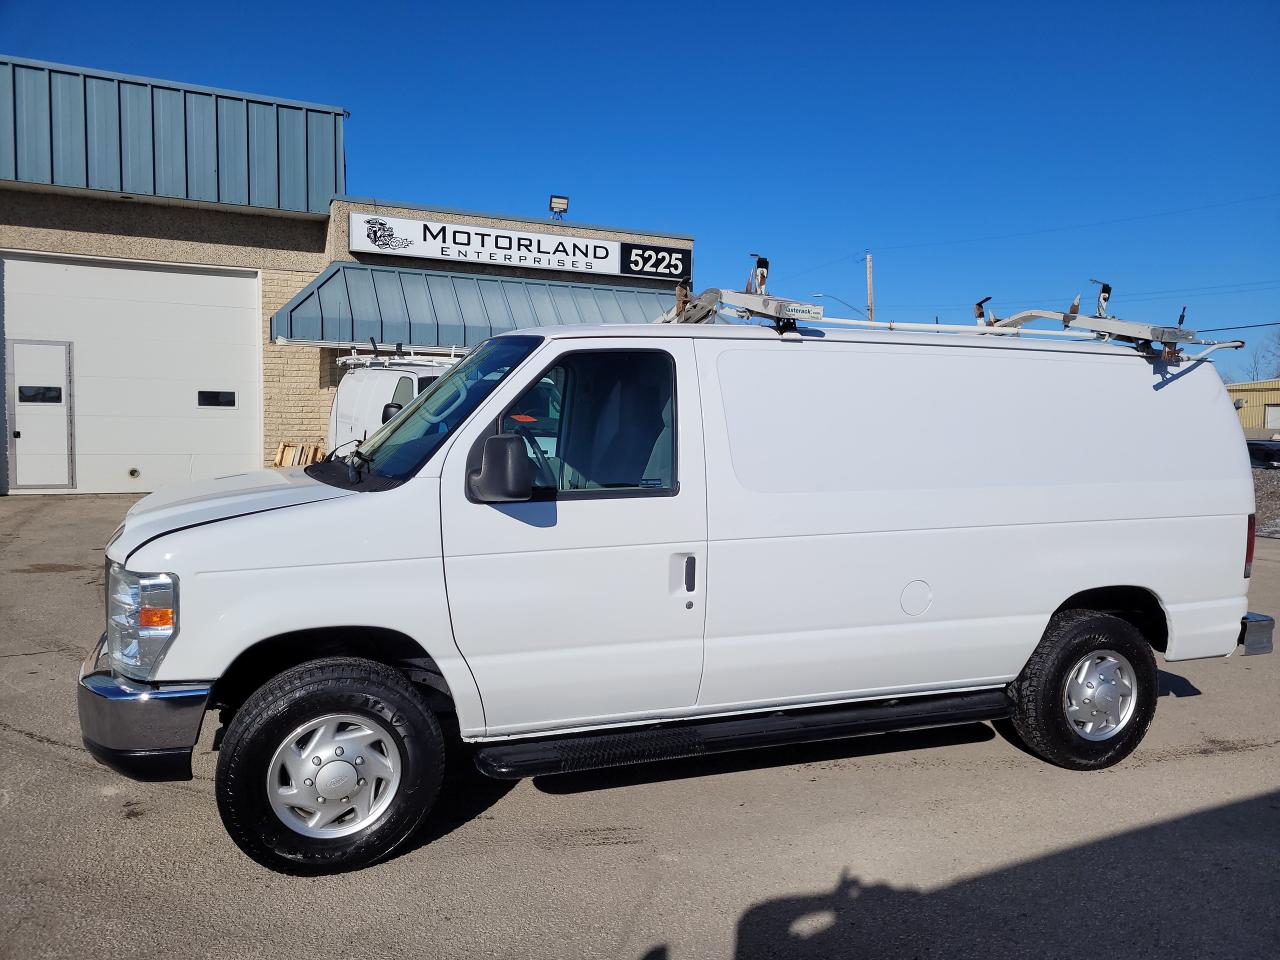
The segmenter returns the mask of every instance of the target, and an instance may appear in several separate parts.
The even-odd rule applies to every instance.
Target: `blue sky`
[[[970,322],[969,304],[987,294],[998,311],[1066,303],[1095,276],[1114,283],[1113,311],[1122,316],[1163,323],[1188,305],[1188,326],[1209,327],[1280,320],[1280,2],[1107,4],[568,4],[176,4],[28,3],[0,0],[0,50],[11,54],[344,106],[351,114],[346,130],[348,191],[356,195],[541,217],[550,191],[569,193],[573,219],[695,235],[695,286],[739,285],[756,250],[772,258],[771,291],[803,299],[820,290],[860,304],[864,298],[863,249],[874,250],[878,318]],[[1244,373],[1248,357],[1231,357],[1227,370]],[[1272,332],[1245,331],[1253,349]]]

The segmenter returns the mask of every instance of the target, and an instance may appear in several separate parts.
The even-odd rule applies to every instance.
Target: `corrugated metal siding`
[[[86,119],[86,136],[88,141],[97,145],[95,149],[87,152],[87,186],[92,189],[119,191],[121,187],[121,126],[120,95],[117,84],[100,78],[86,78],[85,85]]]
[[[366,344],[371,336],[380,344],[402,343],[413,347],[471,347],[496,333],[518,328],[583,323],[647,323],[674,306],[674,294],[654,290],[372,266],[344,262],[334,263],[271,318],[271,337],[344,346]]]
[[[344,193],[343,110],[6,57],[0,57],[0,179],[324,214],[331,198]]]
[[[52,177],[54,182],[70,186],[83,187],[87,185],[87,158],[85,128],[86,120],[83,78],[67,73],[51,72],[50,77],[53,159]]]

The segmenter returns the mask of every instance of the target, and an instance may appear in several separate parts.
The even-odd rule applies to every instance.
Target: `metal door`
[[[12,488],[73,488],[75,483],[73,458],[72,345],[65,341],[10,340],[7,351],[9,430],[9,459],[12,471]]]

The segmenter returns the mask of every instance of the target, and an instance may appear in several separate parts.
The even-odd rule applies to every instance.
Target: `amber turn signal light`
[[[170,608],[160,608],[142,607],[139,611],[139,626],[145,628],[157,628],[172,627],[174,623],[174,611]]]

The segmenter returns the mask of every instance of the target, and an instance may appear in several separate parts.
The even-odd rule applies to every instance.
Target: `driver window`
[[[610,350],[567,354],[557,365],[544,373],[506,412],[499,423],[500,432],[521,435],[535,467],[535,486],[558,491],[638,490],[669,493],[675,490],[674,365],[670,355],[661,351]]]

